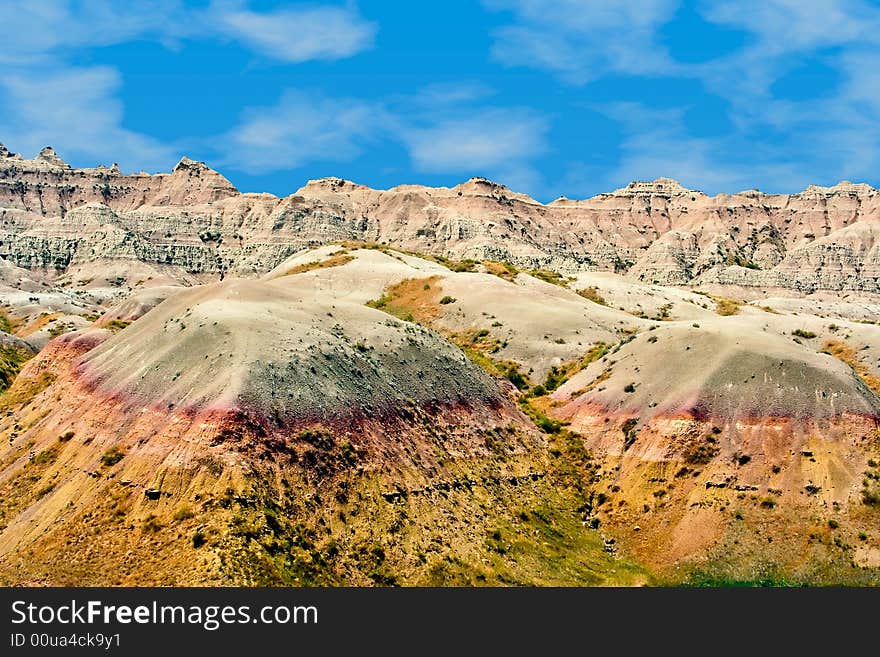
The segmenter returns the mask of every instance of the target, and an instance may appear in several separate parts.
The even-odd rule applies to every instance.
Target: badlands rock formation
[[[849,182],[786,196],[751,192],[710,197],[663,178],[581,201],[560,199],[545,205],[482,178],[439,190],[411,185],[379,191],[338,179],[314,180],[289,197],[239,193],[222,175],[186,158],[168,175],[123,174],[116,166],[74,170],[47,147],[32,161],[0,151],[0,584],[513,584],[536,585],[682,583],[880,584],[880,313],[878,192]]]
[[[369,250],[353,250],[341,266],[309,268],[312,264],[338,255],[332,248],[300,255],[261,280],[228,280],[183,291],[148,309],[155,297],[121,301],[95,324],[100,327],[132,319],[121,331],[95,327],[58,336],[24,367],[3,400],[0,430],[9,442],[1,451],[0,492],[8,502],[0,511],[0,580],[7,583],[322,584],[507,584],[644,583],[648,575],[627,561],[603,551],[599,534],[584,529],[584,484],[592,475],[581,455],[559,468],[547,458],[550,441],[516,404],[511,383],[494,378],[438,333],[365,304],[364,285],[376,292],[415,273],[457,275],[433,262]],[[341,275],[316,280],[315,275],[333,270]]]
[[[303,247],[342,240],[385,243],[409,250],[463,258],[503,260],[525,268],[544,268],[564,272],[606,270],[665,285],[713,284],[761,289],[880,291],[880,195],[868,185],[843,182],[832,187],[811,186],[796,195],[765,194],[755,190],[711,197],[668,179],[632,183],[624,188],[581,201],[562,198],[545,205],[488,180],[476,178],[448,189],[405,185],[382,191],[334,178],[312,181],[288,197],[239,193],[222,175],[185,157],[170,174],[123,174],[117,166],[72,169],[49,147],[29,161],[0,147],[0,256],[21,267],[43,268],[60,273],[97,261],[139,261],[175,274],[232,272],[245,275],[267,271]]]

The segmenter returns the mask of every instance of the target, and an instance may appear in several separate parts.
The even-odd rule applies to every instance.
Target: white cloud
[[[180,0],[149,0],[127,3],[116,0],[8,0],[0,4],[3,45],[0,54],[0,133],[9,147],[30,155],[44,145],[54,145],[61,155],[82,163],[118,160],[123,169],[169,169],[179,149],[123,126],[124,110],[119,94],[121,83],[118,71],[108,66],[81,67],[69,63],[82,51],[142,39],[173,46],[182,41],[221,39],[235,41],[265,57],[290,62],[348,57],[371,46],[377,27],[363,19],[351,3],[341,7],[322,5],[260,13],[250,9],[248,3],[237,0],[218,0],[203,8],[195,8]],[[345,108],[334,126],[315,113],[291,113],[292,122],[301,127],[298,138],[304,158],[321,150],[348,152],[354,142],[340,137],[347,129],[346,122],[357,122],[358,108]],[[266,141],[260,142],[261,123],[256,117],[250,130],[234,135],[230,148],[248,146],[254,154],[255,167],[268,167]]]
[[[95,67],[79,69],[72,68],[26,73],[5,71],[0,73],[0,134],[9,136],[8,147],[30,157],[45,145],[53,145],[62,157],[67,156],[90,162],[119,163],[123,168],[134,169],[167,170],[175,161],[175,149],[148,137],[126,129],[122,125],[122,103],[115,97],[120,82],[117,72],[113,68]]]
[[[619,123],[622,135],[619,167],[603,178],[607,184],[623,184],[627,178],[681,177],[685,183],[715,191],[757,186],[783,191],[801,188],[811,182],[827,184],[843,178],[875,181],[880,165],[880,50],[880,6],[864,0],[705,0],[695,3],[705,21],[743,32],[747,37],[735,51],[698,62],[677,62],[664,47],[661,28],[672,20],[682,3],[674,0],[654,0],[636,3],[616,0],[484,0],[488,8],[508,12],[505,25],[494,33],[493,55],[503,63],[544,69],[577,86],[621,74],[692,80],[702,84],[707,97],[724,100],[731,129],[722,135],[696,136],[687,122],[688,98],[675,109],[659,111],[620,103],[608,115]],[[832,89],[802,89],[803,97],[782,96],[775,85],[787,74],[819,59],[836,73],[839,83]],[[583,181],[593,167],[571,163],[569,179]]]
[[[353,160],[375,146],[389,143],[406,148],[415,170],[426,173],[456,174],[465,177],[479,175],[495,178],[511,186],[534,191],[540,181],[533,162],[547,150],[546,133],[550,126],[546,118],[527,109],[484,106],[479,104],[489,92],[483,87],[463,84],[458,86],[429,87],[411,96],[400,96],[383,103],[340,97],[334,98],[296,90],[287,90],[276,105],[247,110],[238,126],[218,140],[224,166],[255,173],[296,168],[312,162],[327,161],[343,162]]]
[[[0,4],[0,23],[3,27],[3,47],[0,61],[25,61],[35,58],[42,58],[59,50],[113,45],[137,38],[151,38],[161,40],[175,38],[183,32],[192,30],[193,23],[180,0],[150,0],[134,3],[123,3],[113,0],[8,0]]]
[[[288,62],[300,62],[318,59],[338,59],[351,56],[372,46],[377,29],[375,24],[364,19],[353,6],[315,5],[306,7],[260,12],[249,9],[247,3],[236,0],[217,0],[205,8],[191,8],[180,0],[145,0],[127,3],[116,0],[8,0],[0,4],[0,23],[3,27],[4,46],[0,61],[23,60],[75,48],[108,46],[136,39],[147,39],[170,45],[183,40],[222,38],[231,39],[267,57]]]
[[[277,104],[270,107],[252,109],[246,112],[241,123],[221,139],[222,161],[226,166],[255,173],[295,168],[314,161],[348,161],[360,155],[364,148],[384,130],[388,119],[382,107],[354,99],[332,99],[319,95],[290,90],[285,92]]]
[[[750,157],[754,152],[737,154],[737,138],[708,138],[691,136],[687,128],[684,111],[679,109],[663,110],[652,109],[636,103],[614,103],[598,109],[620,122],[624,135],[619,151],[620,160],[602,176],[603,189],[618,188],[634,180],[650,180],[660,177],[672,177],[688,187],[714,193],[719,191],[732,192],[756,187],[770,174],[775,180],[790,174],[783,166],[754,162]]]
[[[875,40],[880,36],[877,31],[880,10],[860,0],[742,0],[736,3],[717,0],[706,0],[701,5],[703,15],[709,21],[748,31],[756,38],[756,42],[748,48],[762,50],[766,56],[817,49],[855,42],[868,38]]]
[[[796,188],[811,182],[829,184],[841,179],[876,180],[880,157],[880,77],[876,73],[880,64],[880,7],[860,0],[745,0],[734,7],[729,3],[713,0],[702,5],[706,20],[747,31],[751,37],[745,46],[727,56],[695,68],[710,92],[725,99],[730,104],[730,116],[745,147],[749,139],[760,140],[765,131],[772,132],[771,142],[776,147],[758,154],[757,169],[766,161],[785,162],[790,175],[772,178],[773,170],[767,172],[767,180],[777,187],[786,179]],[[815,89],[816,97],[780,98],[774,92],[774,84],[790,71],[804,65],[804,57],[819,58],[836,73],[837,84],[833,90]]]
[[[513,13],[514,21],[494,31],[493,56],[502,63],[548,69],[558,73],[571,82],[581,84],[611,72],[637,74],[668,72],[676,66],[656,37],[657,28],[669,20],[679,4],[679,0],[643,0],[639,2],[624,0],[485,0],[486,7],[495,10],[507,10]]]
[[[865,122],[837,124],[834,120],[821,125],[815,120],[794,123],[789,132],[771,144],[755,139],[748,132],[736,130],[711,137],[698,137],[691,134],[684,109],[656,110],[634,103],[614,103],[598,109],[619,122],[624,136],[619,148],[619,159],[613,167],[597,175],[601,190],[617,188],[632,180],[648,180],[663,176],[677,179],[684,185],[711,194],[756,189],[773,193],[788,193],[804,189],[809,184],[831,185],[842,179],[862,181],[879,165],[877,148],[880,129]]]
[[[494,90],[484,84],[469,82],[460,82],[456,83],[435,83],[425,86],[414,95],[405,100],[424,110],[435,110],[439,108],[445,108],[484,100],[494,94]]]
[[[350,8],[320,6],[298,9],[291,9],[262,13],[246,10],[219,11],[215,19],[220,30],[257,51],[270,57],[289,62],[301,62],[314,59],[334,60],[351,56],[372,46],[377,29],[375,24],[366,21]]]
[[[402,137],[409,149],[416,170],[432,173],[460,173],[464,175],[480,175],[496,178],[512,187],[532,189],[538,177],[530,163],[547,150],[546,133],[549,127],[545,118],[527,110],[499,108],[486,108],[471,112],[465,117],[423,121],[421,125],[404,129]]]

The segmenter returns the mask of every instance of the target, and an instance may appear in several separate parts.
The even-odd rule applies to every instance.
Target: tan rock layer
[[[122,174],[117,167],[71,169],[51,150],[30,161],[1,150],[0,157],[0,255],[23,267],[65,270],[69,265],[103,259],[130,259],[179,267],[191,272],[264,272],[303,247],[342,240],[386,242],[405,249],[463,258],[506,260],[523,267],[540,267],[568,272],[592,269],[626,272],[641,280],[666,284],[710,283],[795,289],[803,293],[823,289],[880,292],[880,195],[868,185],[844,183],[831,187],[812,186],[795,195],[765,194],[754,190],[710,197],[667,179],[633,183],[625,188],[581,201],[559,199],[546,205],[479,177],[449,189],[408,185],[380,191],[335,178],[312,181],[292,195],[282,199],[268,194],[240,194],[222,175],[185,157],[170,174]]]

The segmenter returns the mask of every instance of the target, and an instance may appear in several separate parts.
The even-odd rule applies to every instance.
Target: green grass
[[[730,578],[722,575],[715,575],[702,572],[693,575],[690,579],[686,580],[680,584],[681,586],[703,588],[774,588],[781,587],[788,588],[805,586],[804,584],[783,578],[779,579],[768,578],[755,580]]]
[[[21,369],[24,363],[33,356],[27,351],[10,346],[0,346],[0,392],[4,391],[10,386]]]
[[[565,287],[568,285],[568,279],[557,272],[543,269],[534,269],[528,271],[528,274],[545,282]]]
[[[112,319],[106,323],[105,327],[115,333],[120,331],[124,329],[133,322],[125,320],[117,319]]]
[[[115,465],[125,457],[125,453],[115,446],[110,448],[102,455],[101,460],[102,465],[109,467]]]
[[[12,334],[13,328],[8,317],[5,312],[0,312],[0,331]]]

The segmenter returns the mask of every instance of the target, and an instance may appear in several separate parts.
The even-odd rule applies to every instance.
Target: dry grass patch
[[[487,273],[494,275],[511,282],[515,279],[518,272],[515,266],[507,262],[489,261],[483,261],[483,265]]]
[[[344,250],[323,260],[306,263],[295,266],[282,275],[285,276],[294,275],[318,269],[340,266],[352,261],[354,257],[348,254]]]
[[[460,348],[477,365],[491,375],[508,380],[520,391],[527,390],[531,384],[527,376],[520,372],[517,364],[511,361],[489,357],[507,345],[490,334],[489,329],[474,329],[462,332],[456,332],[433,326],[432,322],[439,315],[443,301],[442,288],[438,283],[440,276],[433,276],[428,278],[416,279],[407,279],[388,288],[383,296],[378,299],[367,302],[368,307],[376,308],[405,321],[417,322],[431,327]]]
[[[697,294],[711,299],[715,304],[715,311],[718,315],[725,316],[729,316],[737,314],[744,302],[709,293],[699,290],[692,290],[694,294]]]
[[[44,313],[34,320],[31,324],[24,328],[19,330],[17,334],[20,337],[25,337],[38,331],[48,324],[62,315],[59,311],[55,313]]]
[[[715,310],[716,313],[721,316],[731,316],[737,314],[742,303],[741,301],[719,296],[713,296],[712,298],[716,305]]]
[[[601,295],[598,288],[594,286],[590,286],[576,291],[578,295],[588,300],[603,306],[609,306],[606,301]]]
[[[24,379],[16,378],[11,386],[0,397],[0,411],[4,411],[25,404],[51,385],[55,381],[56,377],[54,373],[48,371],[44,371],[35,377]]]
[[[116,333],[124,329],[132,323],[131,321],[127,320],[115,319],[111,319],[104,324],[104,327],[110,330],[114,333]]]
[[[464,332],[455,332],[439,329],[440,333],[449,340],[461,348],[471,361],[491,375],[508,380],[520,391],[526,391],[531,384],[527,376],[519,371],[518,363],[511,361],[491,356],[506,346],[506,342],[502,342],[490,334],[488,329],[471,330]]]
[[[402,320],[428,324],[440,314],[440,301],[442,297],[442,288],[437,284],[441,277],[437,276],[432,276],[427,278],[407,279],[387,288],[386,292],[378,299],[367,301],[367,306],[384,311]]]
[[[833,356],[839,360],[847,364],[875,394],[880,395],[880,377],[873,375],[868,367],[857,359],[856,354],[856,350],[844,342],[839,340],[826,340],[820,351]]]

